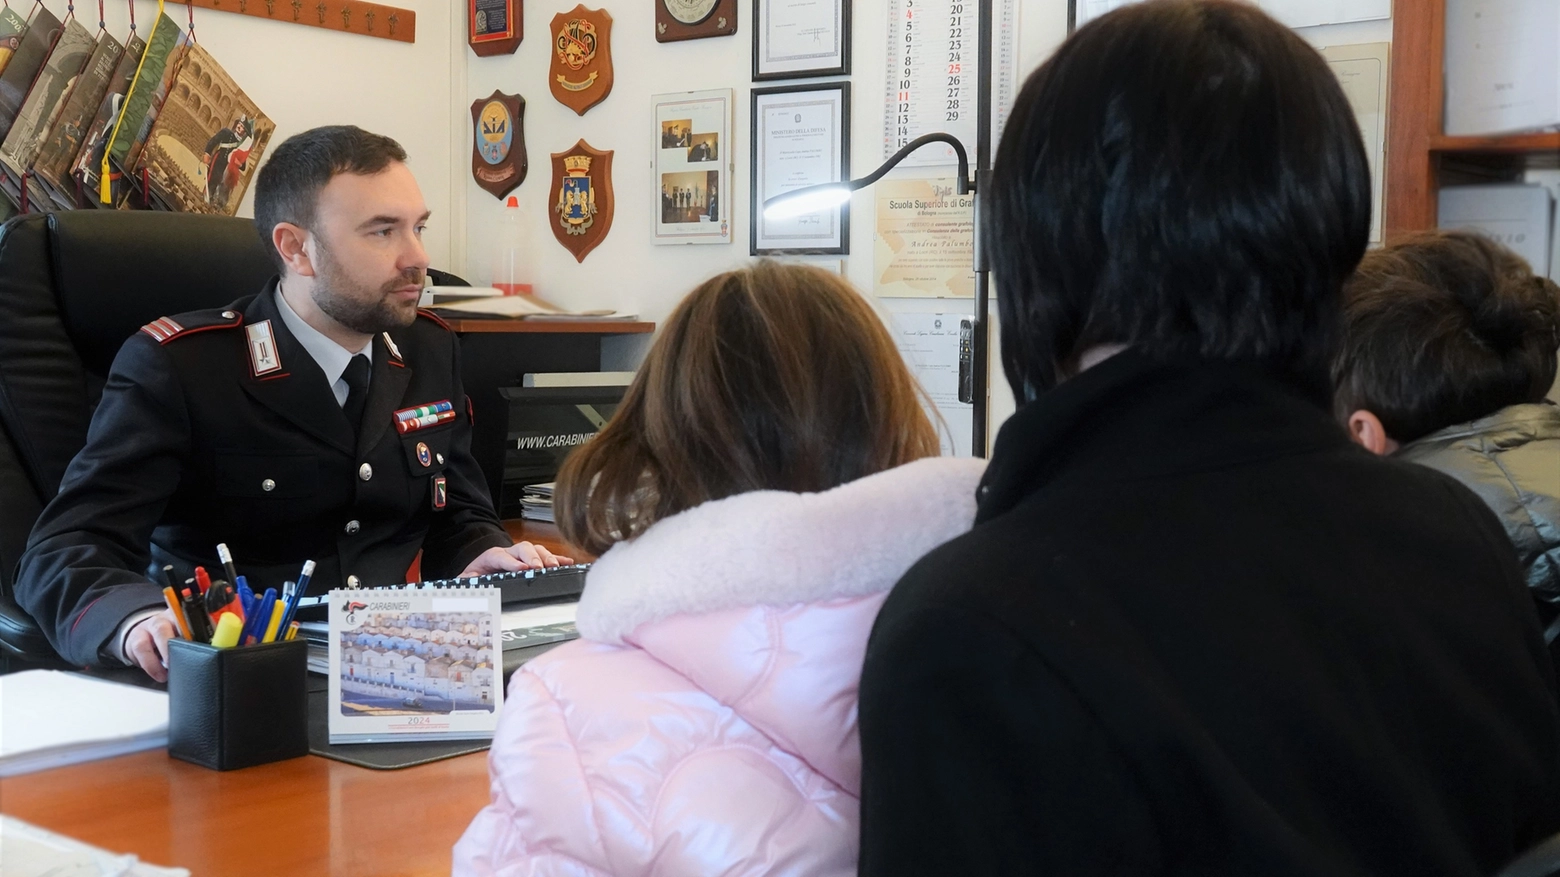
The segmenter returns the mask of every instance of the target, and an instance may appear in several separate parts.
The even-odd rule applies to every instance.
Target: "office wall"
[[[456,199],[468,174],[466,156],[455,152],[459,132],[451,132],[449,106],[464,90],[464,41],[457,43],[452,25],[460,5],[446,0],[390,0],[418,12],[416,43],[407,44],[205,9],[195,9],[196,36],[277,126],[272,145],[291,135],[318,125],[349,123],[392,136],[404,145],[434,217],[425,241],[435,265],[450,264],[452,254],[465,254],[458,232],[464,223],[464,202]],[[128,0],[107,0],[106,19],[109,31],[122,40],[129,31]],[[150,32],[157,6],[153,0],[135,0],[137,27],[142,36]],[[96,24],[96,3],[77,0],[77,15],[90,27]],[[185,6],[169,1],[165,13],[183,26],[188,18]],[[66,0],[43,0],[54,13],[64,15]],[[239,211],[252,216],[253,187]]]
[[[466,95],[458,114],[469,121],[469,103],[498,89],[521,94],[527,101],[525,129],[531,169],[526,181],[513,193],[521,204],[518,224],[507,218],[503,204],[467,179],[464,189],[467,205],[466,275],[478,283],[492,280],[493,254],[507,248],[507,239],[519,237],[522,259],[537,292],[569,307],[616,307],[659,322],[698,280],[748,262],[751,0],[741,0],[737,36],[664,44],[654,41],[654,0],[598,0],[614,18],[612,42],[616,81],[612,95],[581,118],[554,100],[545,85],[550,51],[547,29],[553,15],[574,5],[568,0],[542,3],[531,1],[525,7],[525,40],[513,56],[483,59],[468,54]],[[733,214],[733,243],[728,245],[656,246],[651,243],[653,212],[660,202],[652,183],[652,95],[670,92],[731,87],[735,96]],[[580,265],[554,239],[547,227],[551,152],[565,150],[581,137],[598,149],[614,149],[614,186],[618,202],[611,234]],[[853,24],[851,166],[856,173],[870,170],[882,160],[887,54],[887,4],[878,0],[856,0]],[[1067,0],[1021,0],[1021,68],[1033,68],[1066,34]],[[870,191],[856,194],[851,206],[851,254],[844,258],[848,277],[861,289],[871,291],[874,197]],[[608,367],[631,368],[647,343],[641,337],[607,345]],[[885,309],[956,309],[968,302],[887,301]]]

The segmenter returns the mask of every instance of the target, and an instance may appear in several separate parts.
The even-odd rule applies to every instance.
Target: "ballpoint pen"
[[[317,566],[312,559],[304,562],[300,576],[290,598],[287,602],[285,613],[282,619],[282,625],[284,629],[290,624],[297,610],[299,603],[307,588],[310,579]]]

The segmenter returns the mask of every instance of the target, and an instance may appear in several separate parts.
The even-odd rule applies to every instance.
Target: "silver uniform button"
[[[360,528],[360,522],[357,520],[350,520],[345,526],[345,532],[349,535],[353,535],[359,532]]]
[[[221,313],[222,318],[230,320],[236,318],[236,313],[230,310],[228,310]]]
[[[349,575],[346,579],[347,586],[354,589],[358,588],[361,580],[355,575]]]
[[[444,456],[440,453],[436,453],[435,456],[436,461],[440,464],[444,464],[445,460]]]
[[[275,490],[276,484],[274,480],[267,478],[262,481],[261,486],[263,491],[268,492]]]
[[[360,466],[358,474],[361,480],[367,482],[373,477],[373,470],[370,464],[364,463]]]

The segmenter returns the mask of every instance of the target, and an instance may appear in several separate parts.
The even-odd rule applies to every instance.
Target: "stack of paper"
[[[571,311],[561,308],[533,295],[497,295],[435,305],[441,311],[457,317],[466,316],[500,317],[535,320],[631,320],[637,317],[633,314],[623,313],[610,309],[598,309]]]
[[[168,735],[168,694],[59,671],[34,670],[0,676],[0,778],[166,746]]]
[[[522,513],[522,519],[555,522],[553,503],[554,482],[547,482],[539,484],[525,485],[521,499]]]

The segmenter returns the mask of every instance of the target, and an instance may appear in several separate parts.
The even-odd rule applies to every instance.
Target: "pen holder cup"
[[[169,692],[170,702],[169,755],[220,772],[298,757],[309,753],[307,713],[307,643],[300,639],[245,647],[217,648],[208,644],[177,639],[169,641]]]

